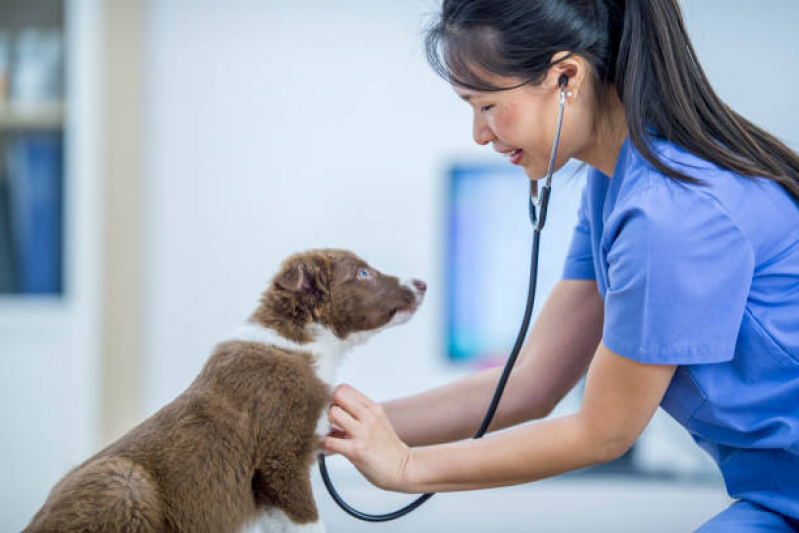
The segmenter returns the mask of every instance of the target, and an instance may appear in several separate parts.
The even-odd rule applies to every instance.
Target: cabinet
[[[97,448],[100,406],[99,375],[101,324],[102,154],[102,90],[103,6],[101,0],[5,0],[0,3],[0,29],[12,34],[24,28],[55,30],[60,34],[63,69],[59,97],[13,100],[13,65],[9,64],[8,91],[0,115],[0,157],[5,161],[7,147],[21,137],[56,140],[61,154],[59,181],[63,193],[59,196],[60,251],[59,286],[54,290],[26,293],[19,290],[0,290],[0,403],[5,406],[0,415],[4,438],[0,440],[0,466],[6,481],[0,491],[0,531],[19,531],[24,527],[58,478]]]
[[[64,177],[65,56],[64,3],[59,0],[38,0],[37,2],[7,1],[0,4],[0,294],[61,296],[63,292],[64,261],[64,201],[68,193]]]

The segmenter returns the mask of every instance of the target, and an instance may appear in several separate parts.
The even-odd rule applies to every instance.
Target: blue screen
[[[515,339],[523,315],[529,278],[529,260],[533,234],[528,211],[529,181],[520,168],[503,165],[455,166],[449,172],[450,190],[447,213],[446,261],[447,296],[446,300],[447,350],[450,359],[480,367],[496,366],[504,361]]]

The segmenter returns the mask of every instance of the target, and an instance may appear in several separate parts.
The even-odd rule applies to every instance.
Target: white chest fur
[[[258,519],[241,530],[240,533],[325,533],[324,525],[319,521],[313,523],[301,525],[293,523],[283,511],[277,508],[273,508],[263,513]]]
[[[366,341],[370,334],[353,334],[344,340],[338,338],[328,329],[319,325],[309,326],[314,341],[301,344],[285,338],[272,329],[249,322],[238,328],[229,336],[229,340],[238,340],[256,342],[277,347],[285,350],[311,353],[314,358],[315,367],[318,377],[332,387],[336,371],[344,355],[353,347],[361,344]]]

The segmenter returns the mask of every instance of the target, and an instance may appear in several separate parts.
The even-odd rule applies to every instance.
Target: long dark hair
[[[640,154],[664,175],[690,183],[699,183],[696,179],[670,167],[654,154],[646,138],[651,135],[668,140],[696,156],[743,176],[768,178],[776,181],[799,203],[799,156],[776,138],[732,110],[716,95],[698,61],[685,28],[677,0],[443,0],[440,17],[427,29],[425,43],[429,62],[440,75],[455,85],[479,91],[498,91],[513,88],[497,86],[487,81],[481,72],[521,79],[521,85],[541,83],[552,64],[552,56],[559,52],[582,56],[589,64],[597,101],[601,108],[613,86],[624,108],[630,140]]]

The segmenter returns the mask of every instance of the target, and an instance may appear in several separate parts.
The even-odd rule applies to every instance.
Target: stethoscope
[[[482,424],[473,438],[478,440],[485,434],[493,418],[514,364],[523,344],[529,325],[533,308],[537,279],[540,234],[545,224],[551,187],[551,183],[560,137],[566,98],[567,75],[561,75],[558,81],[560,89],[559,107],[556,133],[551,152],[550,160],[545,184],[538,196],[536,181],[530,181],[529,214],[534,231],[528,294],[524,317],[513,348],[509,356]],[[358,519],[373,522],[381,522],[393,520],[411,512],[432,497],[434,493],[425,493],[406,506],[394,512],[378,515],[366,514],[351,507],[339,495],[333,485],[326,467],[324,454],[320,453],[318,459],[320,471],[325,485],[332,498],[345,512]],[[537,213],[540,208],[540,217]]]

